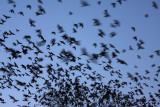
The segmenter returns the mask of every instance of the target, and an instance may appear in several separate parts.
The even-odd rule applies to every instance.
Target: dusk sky
[[[9,59],[11,56],[10,52],[6,52],[4,46],[0,45],[0,61],[5,63],[4,64],[0,63],[0,67],[3,67],[9,63],[14,65],[14,61],[19,66],[18,68],[12,67],[18,69],[23,73],[30,72],[21,67],[21,65],[33,64],[35,57],[43,58],[43,62],[38,63],[45,67],[49,64],[53,64],[54,69],[57,69],[57,62],[63,69],[67,69],[70,66],[80,63],[87,64],[87,59],[90,63],[89,64],[93,69],[84,72],[91,75],[93,71],[95,71],[103,76],[102,83],[107,84],[110,79],[117,79],[122,82],[123,81],[131,82],[133,84],[128,85],[124,88],[118,88],[125,94],[133,89],[129,87],[139,87],[136,82],[130,79],[127,74],[129,73],[136,76],[136,72],[142,77],[149,77],[151,80],[143,79],[141,80],[137,77],[143,88],[142,90],[146,98],[149,98],[149,91],[153,94],[158,92],[160,84],[159,80],[160,78],[160,30],[160,0],[122,0],[121,4],[116,0],[62,0],[62,2],[58,2],[58,0],[43,0],[43,4],[37,2],[39,0],[14,0],[14,3],[10,3],[6,0],[0,0],[0,39],[4,39],[4,32],[12,32],[15,34],[6,36],[5,42],[0,41],[0,43],[8,47],[21,51],[22,45],[29,46],[33,48],[32,44],[28,43],[24,36],[30,35],[31,39],[43,53],[35,54],[36,49],[30,51],[29,49],[27,54],[20,53],[21,58],[13,58]],[[2,78],[0,86],[1,98],[5,99],[5,104],[0,103],[0,107],[17,107],[17,105],[27,105],[27,103],[23,101],[23,93],[27,93],[28,89],[24,91],[24,88],[17,85],[22,91],[18,91],[12,86],[10,90],[5,84],[6,89],[2,89]],[[80,57],[81,61],[71,62],[70,61],[68,66],[61,60],[56,57],[60,53],[62,49],[72,52],[76,57]],[[92,54],[97,54],[104,50],[101,46],[102,43],[106,45],[109,49],[108,54],[109,58],[101,57],[97,60],[95,62],[90,60]],[[70,45],[66,41],[64,45],[61,41],[64,34],[66,34],[70,37],[74,37],[81,45],[75,45],[77,44]],[[32,76],[10,76],[13,80],[13,84],[16,84],[15,80],[19,80],[24,82],[29,83]],[[75,73],[75,75],[82,75],[80,81],[87,81],[88,85],[94,82],[86,79],[79,71],[74,70],[69,73]],[[38,44],[42,39],[38,37],[36,30],[40,29],[43,37],[46,41],[42,46],[38,46]],[[108,58],[113,62],[109,65],[113,68],[105,72],[104,68],[108,63]],[[119,71],[123,75],[122,78],[118,78],[117,74],[111,75],[111,71]],[[35,12],[38,12],[40,6],[46,11],[40,15],[36,16]],[[88,51],[89,56],[82,55],[81,50],[84,48]],[[15,103],[9,98],[10,94],[20,101]],[[115,49],[119,51],[115,59],[112,56],[112,52],[115,52]],[[65,31],[61,33],[57,28],[58,25],[62,26]],[[51,47],[51,40],[56,38],[56,45]],[[48,56],[50,52],[54,53],[53,62]],[[128,64],[121,64],[117,62],[117,58],[126,62]],[[31,99],[30,99],[30,107],[38,103]],[[137,43],[145,42],[140,45],[145,49],[138,49]],[[100,25],[95,26],[94,19],[97,19],[100,23]],[[35,27],[30,25],[29,20],[35,21]],[[43,74],[41,74],[44,78],[48,78],[44,68]],[[0,78],[7,74],[0,70]],[[104,10],[107,10],[109,17],[105,17]],[[29,88],[33,93],[36,92],[35,86],[34,88]],[[84,1],[89,5],[83,7],[82,3]],[[38,83],[43,86],[43,81],[40,79]],[[100,31],[104,33],[103,37],[99,36]],[[153,2],[157,4],[157,8],[153,6]],[[31,9],[27,8],[26,5],[31,5]],[[10,16],[7,20],[3,15]],[[114,44],[115,48],[110,47],[110,44]],[[110,4],[116,3],[115,8]],[[19,14],[19,12],[23,12],[24,16]],[[78,29],[73,25],[77,23]],[[17,44],[17,40],[22,43],[23,44]],[[96,42],[97,47],[92,46]],[[50,44],[50,50],[46,48]],[[78,25],[82,22],[83,27]],[[29,61],[28,56],[33,59]],[[150,85],[147,88],[144,84]],[[116,20],[120,24],[115,24]],[[13,42],[18,45],[13,46]],[[146,70],[151,73],[146,74]],[[9,12],[13,9],[14,13]],[[156,96],[157,102],[160,101]],[[72,11],[72,15],[68,13]],[[73,29],[77,31],[73,33]],[[114,37],[110,37],[112,33]],[[72,47],[76,46],[76,50]],[[125,48],[126,52],[122,52]],[[154,58],[150,58],[152,54]],[[57,45],[60,42],[60,46]],[[133,47],[133,50],[129,49]],[[71,77],[75,79],[75,76]],[[16,7],[13,6],[15,3]],[[97,3],[100,1],[100,4]]]

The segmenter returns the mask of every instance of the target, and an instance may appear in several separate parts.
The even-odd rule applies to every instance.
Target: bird
[[[94,26],[100,26],[101,24],[101,22],[97,19],[93,19],[94,23]]]
[[[104,11],[104,17],[110,17],[111,16],[106,8]]]
[[[147,14],[144,15],[146,18],[150,16]]]
[[[154,1],[152,1],[152,6],[156,9],[158,9],[158,6],[156,2]]]
[[[154,52],[158,55],[156,56],[160,56],[160,50],[156,50]]]
[[[58,2],[62,3],[62,0],[58,0]]]
[[[135,27],[131,27],[131,29],[135,32],[136,31]]]
[[[24,15],[22,11],[21,11],[17,13],[21,15],[24,16]]]
[[[110,35],[111,38],[117,35],[116,32],[111,32]]]
[[[12,17],[4,15],[2,16],[4,16],[6,20]]]
[[[97,47],[97,44],[95,43],[92,44],[94,45],[92,46]]]
[[[12,0],[8,0],[8,4],[11,4],[16,2]]]
[[[118,58],[117,57],[117,62],[121,64],[123,64],[127,66],[128,66],[128,65],[125,61]]]
[[[97,4],[100,5],[101,5],[101,1],[98,1]]]
[[[98,29],[98,32],[99,30],[98,36],[102,37],[102,38],[106,35],[102,29]]]
[[[73,15],[73,12],[69,11],[69,15]]]
[[[120,22],[118,20],[114,20],[114,24],[119,27],[120,26]]]
[[[15,14],[14,10],[12,9],[8,12],[13,13]]]
[[[37,3],[43,4],[43,1],[41,0],[36,0],[39,2]]]
[[[153,58],[154,55],[149,55],[150,58]]]
[[[122,4],[122,0],[118,0],[116,1],[120,4]]]
[[[83,0],[81,0],[81,7],[83,7],[90,6],[90,5],[87,1]]]
[[[81,48],[82,55],[84,55],[88,56],[88,52],[87,52],[86,48]]]
[[[13,101],[14,104],[16,102],[20,100],[16,100],[13,96],[9,95],[10,99],[14,100]]]
[[[76,33],[77,31],[74,27],[73,29],[73,33]]]
[[[27,8],[31,9],[31,5],[26,5]]]
[[[84,27],[83,23],[78,23],[79,26],[83,28]]]
[[[56,35],[56,32],[52,31],[51,33],[54,35]]]
[[[4,89],[19,92],[19,95],[22,94],[21,98],[17,99],[16,95],[8,95],[12,102],[9,102],[14,105],[28,107],[32,105],[37,106],[41,105],[44,106],[96,106],[152,106],[160,105],[158,101],[160,90],[154,91],[149,93],[149,98],[146,97],[147,93],[142,92],[146,88],[151,88],[152,90],[160,86],[158,78],[159,77],[160,67],[158,63],[154,62],[160,55],[160,50],[156,49],[149,53],[145,47],[146,41],[142,40],[139,36],[135,36],[127,37],[135,42],[128,41],[119,34],[119,30],[121,30],[121,25],[120,20],[113,15],[111,18],[113,12],[109,13],[110,8],[104,9],[106,4],[99,0],[96,1],[91,4],[86,0],[80,0],[80,7],[78,11],[73,11],[75,12],[73,16],[68,16],[73,14],[70,10],[67,16],[67,23],[60,20],[56,20],[53,17],[53,23],[50,19],[46,20],[49,14],[54,13],[54,8],[52,12],[47,9],[56,7],[45,6],[47,1],[41,0],[36,0],[35,4],[32,3],[25,5],[24,10],[19,8],[20,5],[18,1],[8,0],[8,3],[14,5],[9,9],[9,13],[2,14],[2,18],[0,20],[0,25],[4,28],[0,30],[1,35],[0,38],[0,52],[1,56],[0,75],[0,88],[2,89],[0,93],[0,103],[3,104],[8,103],[9,100],[2,95]],[[26,26],[23,30],[23,26],[19,25],[21,20],[17,19],[18,25],[13,28],[7,27],[15,19],[18,14],[23,16],[22,21],[29,20],[29,26],[26,22]],[[139,59],[138,61],[145,59],[151,62],[147,68],[143,68],[141,64],[131,60],[132,63],[128,63],[128,54]],[[116,11],[116,6],[123,6],[123,2],[127,0],[117,0],[113,2],[106,2]],[[94,12],[95,15],[102,15],[100,16],[92,16],[83,15],[81,13],[75,13],[83,10],[85,15],[89,10]],[[90,29],[92,33],[97,32],[98,36],[94,41],[94,34],[91,36],[86,36],[84,32],[89,32]],[[65,2],[62,3],[62,0],[56,0],[61,3],[59,5],[59,10],[67,8]],[[128,79],[126,80],[121,68],[120,63],[127,71],[123,72],[126,73]],[[105,78],[104,74],[108,74],[112,77],[108,79],[108,83],[104,83]],[[99,14],[92,9],[98,5],[101,13]],[[127,88],[128,94],[124,94],[121,88]],[[81,37],[81,33],[85,35],[84,38],[87,42],[86,45]],[[158,5],[159,4],[152,2],[154,8],[158,9]],[[155,85],[146,84],[149,80],[155,83]],[[85,22],[83,17],[87,18],[91,21]],[[135,27],[128,27],[135,32],[136,31]],[[65,13],[55,10],[60,14],[66,15]],[[29,16],[24,15],[23,13],[30,12]],[[105,28],[106,25],[111,25],[110,29]],[[120,47],[122,38],[124,47]],[[107,31],[110,38],[105,38]],[[150,68],[155,69],[155,72],[151,72]],[[147,52],[148,56],[142,54],[143,52]],[[128,47],[125,47],[125,43],[129,43]],[[24,104],[20,105],[19,102],[25,102]],[[142,68],[141,72],[136,72]],[[98,71],[98,70],[102,70],[102,74]],[[75,18],[79,18],[80,19],[72,20]],[[28,81],[24,81],[27,77]],[[81,15],[80,18],[76,16]],[[72,27],[67,27],[66,25],[71,26]],[[136,96],[138,96],[143,96],[140,98]],[[69,18],[73,21],[70,22]],[[66,17],[62,17],[63,20]],[[6,60],[2,60],[6,57]],[[129,65],[133,63],[133,66]],[[144,51],[140,49],[145,49]],[[33,7],[37,6],[37,8]],[[19,13],[15,14],[15,12]],[[113,43],[117,42],[117,44]]]
[[[136,42],[137,40],[137,36],[134,36],[133,38]]]
[[[116,7],[116,3],[111,3],[112,7],[115,8]]]
[[[16,29],[16,32],[19,32],[21,30]]]
[[[29,23],[31,27],[36,27],[35,24],[36,21],[35,21],[31,19],[29,19]]]

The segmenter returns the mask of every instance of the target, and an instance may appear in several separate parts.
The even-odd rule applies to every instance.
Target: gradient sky
[[[129,72],[135,75],[134,73],[137,72],[142,75],[146,76],[145,71],[147,69],[151,72],[147,77],[151,77],[151,81],[141,81],[142,83],[146,83],[155,87],[153,88],[148,88],[144,87],[144,92],[147,97],[148,92],[157,92],[158,88],[157,83],[153,79],[160,63],[160,57],[156,55],[154,51],[160,49],[160,9],[155,9],[152,5],[152,0],[131,0],[123,1],[121,5],[117,3],[116,8],[111,7],[111,2],[116,2],[116,0],[101,0],[102,4],[99,6],[97,3],[98,0],[87,0],[90,6],[84,7],[81,6],[81,0],[63,0],[62,3],[57,2],[57,0],[44,0],[42,5],[47,14],[36,17],[35,13],[38,9],[38,5],[41,5],[35,0],[16,0],[16,8],[14,8],[15,14],[10,13],[9,10],[13,8],[13,4],[8,4],[7,0],[0,0],[0,19],[5,19],[3,16],[4,14],[12,17],[11,19],[8,19],[4,25],[0,25],[0,39],[4,31],[13,31],[16,35],[11,36],[6,40],[5,45],[12,47],[12,43],[18,40],[23,43],[27,45],[28,43],[23,39],[24,35],[31,35],[34,42],[40,40],[36,35],[35,30],[40,29],[42,30],[42,34],[47,41],[46,45],[50,42],[51,38],[59,39],[62,34],[58,33],[57,24],[62,25],[66,33],[70,36],[74,37],[81,42],[81,46],[76,48],[78,49],[73,52],[77,57],[81,55],[80,47],[85,47],[89,53],[96,53],[101,52],[100,43],[113,44],[121,53],[118,57],[125,60],[128,64],[128,67],[117,63],[117,62],[114,58],[112,65],[114,68],[114,70],[120,70],[123,75],[122,81],[130,81],[137,85],[127,77],[126,73]],[[6,98],[7,104],[0,104],[0,106],[11,107],[16,106],[18,104],[13,104],[11,100],[9,99],[8,94],[15,96],[18,100],[22,97],[20,92],[15,91],[15,89],[8,89],[0,90],[3,94],[3,98]],[[20,59],[13,60],[11,61],[7,58],[9,54],[7,53],[0,46],[0,62],[17,62],[17,64],[30,63],[27,59],[28,56],[35,56],[32,52]],[[111,77],[109,74],[96,64],[92,63],[91,66],[99,73],[105,76],[104,83],[110,79],[117,78],[115,77]],[[138,40],[142,40],[146,43],[143,45],[146,48],[143,50],[137,50],[136,41],[132,39],[135,36],[137,36]],[[72,33],[73,24],[82,22],[84,24],[84,28],[78,28],[76,33]],[[54,47],[53,52],[58,53],[62,48],[73,51],[69,46],[62,46],[60,47]],[[120,27],[116,28],[110,27],[110,23],[113,23],[113,20],[120,20]],[[48,58],[41,64],[45,66],[47,62],[48,63],[56,63],[56,62],[61,63],[63,68],[65,68],[64,64],[60,61],[55,59],[54,62],[51,62]],[[93,19],[99,19],[102,24],[101,26],[93,26]],[[106,35],[104,38],[98,37],[98,29],[102,29]],[[36,27],[30,27],[29,23],[29,19],[32,19],[36,21]],[[103,12],[106,8],[112,17],[105,18]],[[118,34],[114,37],[110,39],[109,34],[114,31]],[[26,8],[26,7],[29,3],[33,8],[30,10]],[[44,52],[47,52],[46,46],[40,47]],[[91,45],[96,42],[98,45],[97,49]],[[23,11],[24,17],[18,14],[19,11]],[[130,44],[135,50],[131,51],[130,52],[129,48]],[[123,49],[127,49],[128,51],[126,53],[122,53],[122,48]],[[153,60],[149,58],[149,54],[150,55],[154,54]],[[51,34],[52,30],[56,32],[56,36]],[[123,89],[124,93],[130,89],[126,87],[127,88]],[[68,15],[69,11],[73,11],[73,15]],[[130,28],[135,26],[136,30],[135,32]],[[28,81],[28,78],[22,78],[23,81]],[[149,14],[149,18],[145,18],[145,14]],[[138,59],[136,55],[140,55],[142,59]],[[157,65],[155,67],[151,67],[152,63]],[[157,0],[158,6],[160,6],[160,1]],[[20,30],[20,32],[16,32],[16,28]],[[133,68],[136,64],[139,68]],[[19,102],[21,106],[25,102]],[[14,47],[15,49],[21,49],[18,47]],[[0,73],[1,77],[5,74]],[[85,56],[80,56],[85,59]],[[105,58],[100,60],[106,60]],[[97,62],[101,63],[100,61]],[[159,79],[159,77],[156,78]]]

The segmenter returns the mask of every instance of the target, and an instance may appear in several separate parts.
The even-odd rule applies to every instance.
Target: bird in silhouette
[[[13,101],[14,104],[16,102],[20,100],[16,100],[13,96],[9,95],[10,99],[14,100]]]
[[[31,5],[27,5],[26,7],[30,9],[31,9]]]
[[[4,15],[2,16],[4,16],[6,20],[12,17]]]
[[[120,4],[122,4],[122,0],[118,0],[116,1]]]
[[[79,26],[83,28],[84,27],[83,23],[78,23]]]
[[[156,50],[155,53],[158,55],[156,56],[160,56],[160,50]]]
[[[58,2],[62,3],[62,0],[58,0]]]
[[[123,64],[127,66],[128,65],[125,61],[118,58],[117,57],[117,62],[121,64]]]
[[[11,4],[16,2],[12,0],[8,0],[8,4]]]
[[[82,55],[84,55],[88,56],[88,52],[87,52],[86,48],[81,48]]]
[[[97,19],[93,19],[94,23],[94,26],[100,26],[101,24],[99,20]]]
[[[106,35],[102,29],[98,29],[98,32],[99,30],[98,36],[102,37],[102,38]]]
[[[158,6],[156,2],[154,1],[152,1],[152,6],[156,9],[158,9]]]
[[[150,16],[147,14],[143,15],[147,18]]]
[[[101,5],[101,1],[98,1],[97,4],[100,5]]]
[[[30,26],[35,27],[36,27],[35,24],[36,21],[35,21],[31,19],[29,19],[29,22]]]
[[[134,36],[133,38],[136,42],[137,40],[137,36]]]
[[[73,33],[76,33],[77,31],[74,27],[73,29]]]
[[[73,12],[69,11],[69,15],[73,15]]]
[[[104,17],[110,17],[110,15],[107,9],[105,9],[104,12]]]
[[[17,13],[21,15],[24,16],[24,15],[22,11],[21,11]]]
[[[92,46],[97,47],[97,44],[95,43],[92,44],[94,45]]]
[[[40,12],[45,14],[46,12],[44,8],[40,5],[38,5],[39,10]]]
[[[36,0],[39,2],[37,3],[43,4],[43,1],[41,0]]]
[[[115,8],[116,7],[116,3],[111,3],[112,7]]]
[[[116,32],[111,32],[110,35],[111,38],[117,35]]]
[[[13,13],[15,14],[14,10],[12,9],[8,12]]]
[[[135,27],[131,27],[131,28],[135,33],[136,28],[135,30]]]
[[[64,31],[63,27],[59,25],[57,25],[57,27],[59,31],[59,33],[63,33]]]
[[[81,7],[83,7],[90,6],[90,5],[87,1],[83,0],[81,0]]]

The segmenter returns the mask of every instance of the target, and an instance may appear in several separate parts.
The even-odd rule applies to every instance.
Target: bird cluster
[[[1,31],[0,40],[0,51],[6,54],[5,57],[7,56],[7,61],[0,59],[0,87],[1,91],[0,96],[0,103],[4,104],[8,103],[5,97],[3,97],[4,93],[3,90],[7,89],[11,90],[15,89],[18,93],[22,93],[22,99],[18,99],[17,96],[12,95],[8,95],[8,98],[15,104],[20,107],[41,106],[63,106],[61,107],[70,106],[96,106],[94,107],[103,106],[156,106],[160,105],[158,101],[160,98],[160,90],[154,93],[149,92],[149,97],[146,97],[146,93],[144,92],[145,86],[153,90],[157,87],[160,87],[159,81],[160,65],[152,64],[151,67],[157,70],[154,75],[154,77],[149,77],[150,71],[146,69],[144,75],[143,75],[136,71],[134,75],[132,72],[127,72],[127,76],[130,80],[125,81],[123,75],[124,71],[115,69],[115,64],[124,67],[132,67],[120,56],[131,51],[138,51],[145,50],[144,46],[145,42],[136,36],[132,38],[136,43],[136,49],[131,45],[126,49],[119,50],[114,44],[110,43],[107,44],[103,43],[93,43],[91,47],[100,49],[100,52],[88,52],[87,47],[83,47],[80,40],[75,37],[69,35],[62,25],[57,24],[57,31],[50,31],[51,39],[43,35],[43,29],[39,29],[36,23],[38,21],[31,18],[29,18],[27,23],[29,27],[33,28],[37,36],[25,34],[24,33],[22,42],[18,39],[12,42],[11,46],[6,43],[10,38],[14,38],[21,30],[21,29]],[[3,14],[4,19],[1,18],[0,26],[2,26],[13,17],[18,14],[25,18],[25,14],[23,11],[15,12],[16,8],[16,2],[12,0],[8,0],[8,4],[14,7],[8,11],[10,15]],[[103,29],[101,29],[102,23],[100,19],[94,18],[90,20],[94,23],[90,26],[99,27],[97,37],[103,38],[107,35]],[[45,1],[37,0],[38,6],[38,10],[35,11],[35,16],[39,17],[47,14],[47,10],[43,6]],[[77,34],[80,29],[85,29],[85,23],[81,22],[73,24],[72,33]],[[110,24],[110,28],[116,29],[122,25],[119,20],[115,19]],[[118,0],[110,4],[112,5],[114,10],[118,4],[121,5],[128,0]],[[85,8],[93,5],[85,0],[81,0],[81,4],[80,8]],[[149,55],[149,58],[153,59],[155,57],[160,56],[160,50],[156,50],[153,54]],[[106,8],[104,11],[104,18],[109,18],[112,16]],[[113,31],[108,34],[111,40],[119,34]],[[100,69],[105,73],[110,75],[106,77],[100,73],[96,68]],[[24,7],[32,12],[32,4],[29,4]],[[153,84],[147,84],[152,78],[157,86],[153,86]],[[152,3],[154,8],[158,10],[158,5],[153,1]],[[136,32],[136,27],[131,27],[132,32]],[[122,90],[129,89],[128,93],[124,94]],[[106,82],[102,81],[111,76],[111,79]],[[137,55],[138,60],[142,59],[142,55]],[[97,4],[100,6],[103,2],[98,0]],[[73,15],[73,12],[69,11],[69,15]],[[80,55],[77,55],[76,51],[80,51]],[[58,0],[59,4],[63,2],[62,0]],[[24,102],[22,106],[19,102]],[[136,64],[134,67],[139,68]],[[144,17],[148,17],[147,13]]]

